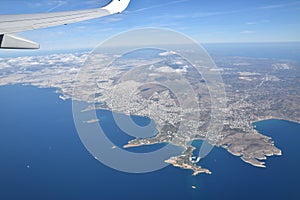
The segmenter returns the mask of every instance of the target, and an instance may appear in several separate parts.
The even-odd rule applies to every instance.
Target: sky
[[[124,13],[65,26],[55,27],[19,33],[22,36],[41,44],[41,50],[47,50],[89,48],[93,48],[103,41],[119,33],[137,28],[149,27],[160,28],[168,28],[182,33],[192,38],[200,43],[234,43],[257,42],[281,42],[300,41],[300,0],[210,0],[131,0],[129,7]],[[0,14],[19,14],[28,13],[65,11],[92,8],[96,8],[107,4],[111,0],[1,0],[1,9]]]

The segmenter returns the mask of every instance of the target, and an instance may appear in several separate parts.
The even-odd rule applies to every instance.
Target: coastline
[[[262,118],[255,121],[251,122],[252,126],[255,122],[256,123],[269,120],[277,120],[290,122],[300,124],[300,121],[293,120],[285,118],[280,117],[268,116],[269,117]]]

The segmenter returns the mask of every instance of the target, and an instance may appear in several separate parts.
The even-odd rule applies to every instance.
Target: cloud
[[[240,32],[242,34],[253,34],[257,32],[255,31],[249,30],[245,30]]]
[[[63,5],[65,5],[69,3],[66,1],[59,0],[55,0],[53,1],[44,1],[32,2],[30,1],[26,3],[28,6],[37,8],[42,7],[52,7],[49,10],[58,8],[59,7]]]
[[[296,2],[291,2],[283,4],[274,4],[270,5],[262,6],[255,7],[242,9],[227,11],[204,12],[190,13],[183,14],[177,15],[171,15],[167,14],[153,17],[153,19],[157,20],[161,19],[176,20],[181,20],[192,19],[205,18],[209,17],[220,16],[236,14],[250,12],[262,10],[278,9],[286,7],[290,7],[293,6],[293,8],[297,9],[296,5],[299,5],[300,7],[300,1],[294,1]],[[248,22],[251,23],[257,23],[255,22]]]
[[[300,5],[300,2],[298,1],[293,1],[295,2],[291,2],[282,4],[276,4],[264,6],[259,7],[258,9],[277,9],[291,6]]]
[[[177,53],[173,51],[168,51],[158,54],[161,56],[165,56],[176,55]]]
[[[154,70],[155,72],[164,73],[175,73],[179,74],[183,73],[187,73],[188,66],[183,66],[183,67],[178,69],[174,69],[168,66],[161,66],[163,67],[155,68]],[[151,68],[150,66],[150,70],[152,70]]]
[[[0,69],[7,68],[7,67],[24,68],[30,68],[34,67],[43,68],[57,66],[69,66],[78,67],[82,65],[85,61],[88,55],[89,54],[83,53],[70,53],[66,54],[54,54],[42,56],[28,56],[12,58],[5,58],[0,60]]]
[[[46,11],[46,12],[50,12],[62,6],[62,5],[66,5],[68,3],[65,1],[58,1],[55,6],[54,6]]]
[[[269,20],[259,20],[261,21],[257,21],[247,22],[246,25],[253,25],[264,24],[272,22]]]
[[[250,25],[256,25],[258,23],[256,22],[248,22],[245,24]]]
[[[178,0],[176,1],[170,2],[156,5],[144,8],[139,9],[132,11],[126,11],[129,13],[134,13],[143,11],[152,9],[156,8],[163,7],[176,4],[186,2],[190,0]]]
[[[108,23],[113,22],[123,21],[122,20],[124,19],[121,17],[109,17],[111,18],[107,18],[104,20],[102,20]]]

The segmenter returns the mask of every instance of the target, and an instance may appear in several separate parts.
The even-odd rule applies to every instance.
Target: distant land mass
[[[106,68],[100,64],[107,59],[118,56],[111,53],[98,55],[99,63],[89,66],[85,73],[86,78],[84,84],[77,85],[79,93],[74,95],[73,91],[77,75],[89,54],[82,51],[82,53],[57,54],[38,56],[30,56],[10,58],[0,58],[0,86],[19,84],[31,85],[41,88],[56,88],[57,92],[61,94],[60,98],[64,100],[69,99],[86,102],[91,104],[99,103],[97,109],[109,110],[129,115],[135,115],[151,118],[156,123],[158,134],[150,138],[137,138],[128,142],[123,148],[136,147],[161,143],[167,143],[182,147],[184,149],[182,153],[165,161],[176,167],[193,170],[193,175],[204,173],[211,174],[210,170],[201,167],[192,158],[196,148],[191,145],[194,140],[206,140],[215,146],[223,148],[233,155],[240,157],[243,161],[257,167],[265,167],[264,161],[270,156],[283,154],[271,138],[261,134],[255,129],[254,122],[269,119],[281,119],[300,123],[300,63],[290,60],[228,56],[213,56],[223,78],[227,99],[225,108],[220,111],[225,115],[223,131],[216,138],[206,135],[211,115],[210,104],[210,95],[205,81],[188,62],[170,52],[156,53],[143,59],[143,55],[126,57],[118,60],[111,66]],[[197,100],[200,110],[182,110],[175,96],[170,89],[153,84],[143,84],[145,80],[156,80],[157,72],[168,73],[168,77],[180,81],[182,76],[191,83],[193,89],[197,94]],[[113,95],[114,86],[119,86],[124,97],[130,88],[136,87],[140,89],[134,92],[134,98],[126,99]],[[136,70],[134,74],[139,74],[138,80],[122,79],[129,70]],[[196,119],[192,118],[182,118],[183,114],[191,113],[199,111],[200,117]],[[178,132],[180,124],[185,124],[183,133]],[[97,123],[99,119],[91,119],[85,123]],[[87,106],[86,111],[92,108]],[[187,97],[185,103],[189,103]]]

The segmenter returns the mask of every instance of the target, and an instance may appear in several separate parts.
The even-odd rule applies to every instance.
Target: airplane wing
[[[39,44],[20,37],[12,34],[19,32],[38,29],[56,26],[69,24],[101,17],[123,12],[129,4],[130,0],[112,0],[108,5],[101,8],[75,11],[60,12],[46,13],[28,14],[8,15],[0,15],[0,48],[13,49],[39,49]]]

